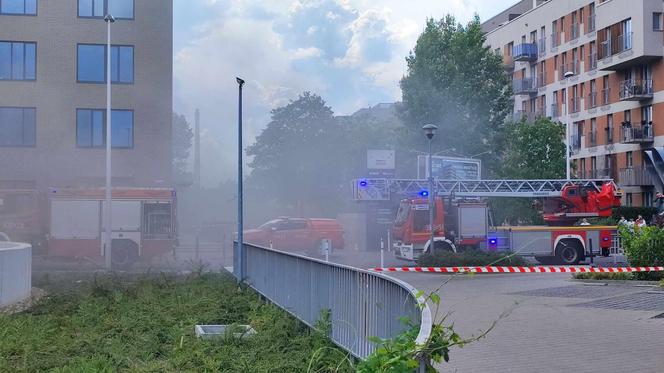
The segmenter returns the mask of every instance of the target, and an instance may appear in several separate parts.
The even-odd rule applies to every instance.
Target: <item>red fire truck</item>
[[[104,256],[102,245],[104,235],[105,207],[105,189],[57,189],[42,193],[24,190],[0,191],[0,230],[9,235],[12,240],[29,242],[41,249],[34,252],[53,256],[76,257],[84,257],[101,262]],[[115,188],[112,193],[112,259],[114,266],[120,268],[129,266],[141,258],[146,259],[172,250],[176,231],[176,195],[173,189],[139,188]]]
[[[620,206],[620,193],[611,180],[495,180],[453,181],[437,180],[437,195],[434,199],[434,250],[445,250],[456,251],[463,248],[476,248],[488,250],[507,250],[526,256],[533,256],[542,263],[576,264],[589,256],[597,254],[608,255],[616,227],[571,226],[581,218],[610,217],[612,208]],[[408,260],[415,260],[430,249],[429,203],[428,199],[427,182],[422,180],[364,180],[356,181],[356,199],[373,199],[382,198],[392,192],[403,194],[415,194],[419,196],[401,200],[392,231],[393,249],[396,256]],[[544,203],[535,204],[542,209],[544,220],[551,226],[519,227],[502,227],[492,230],[488,221],[488,206],[482,198],[490,196],[545,198]],[[373,185],[377,186],[372,190],[361,191]]]

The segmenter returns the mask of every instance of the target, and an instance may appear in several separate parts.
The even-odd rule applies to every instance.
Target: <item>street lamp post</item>
[[[422,127],[425,134],[429,141],[428,178],[429,192],[428,190],[429,210],[429,215],[430,237],[429,245],[430,253],[434,253],[434,235],[435,231],[434,218],[434,210],[435,206],[434,199],[435,195],[434,186],[434,180],[432,172],[432,140],[438,127],[432,124],[428,124]]]
[[[111,151],[112,147],[111,114],[111,52],[111,24],[115,22],[114,18],[111,14],[107,14],[103,19],[107,24],[106,69],[106,147],[106,181],[105,190],[106,208],[105,212],[106,216],[105,223],[105,241],[103,245],[104,249],[105,262],[105,266],[108,270],[112,269],[112,215],[111,211],[112,205],[112,174],[111,172],[112,168]]]
[[[565,84],[565,109],[566,113],[565,120],[566,132],[565,130],[566,138],[566,179],[569,180],[571,179],[570,158],[570,153],[571,143],[570,138],[569,107],[569,79],[575,74],[571,71],[564,72]]]
[[[245,266],[244,260],[243,235],[243,159],[242,136],[242,91],[245,81],[237,76],[236,80],[238,84],[238,166],[237,201],[237,230],[238,234],[237,245],[237,250],[235,254],[237,267],[234,271],[239,281],[243,280],[245,276],[244,270]]]

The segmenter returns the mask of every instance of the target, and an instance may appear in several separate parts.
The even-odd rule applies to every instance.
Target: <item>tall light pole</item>
[[[425,134],[429,141],[428,170],[428,180],[429,190],[428,189],[429,210],[430,241],[429,245],[430,253],[434,253],[434,234],[435,232],[434,215],[435,204],[434,201],[435,194],[434,189],[434,180],[432,172],[432,140],[438,127],[432,124],[428,124],[422,127]]]
[[[242,281],[245,277],[244,268],[245,262],[243,243],[243,159],[242,136],[242,91],[245,81],[237,76],[236,80],[238,84],[238,163],[237,168],[238,166],[237,203],[237,230],[238,232],[237,249],[235,253],[237,267],[234,271],[239,281]]]
[[[105,257],[105,266],[108,270],[112,269],[112,215],[111,211],[112,205],[112,174],[111,172],[112,168],[111,151],[112,147],[111,114],[111,52],[111,24],[115,22],[114,18],[111,14],[107,14],[104,19],[107,24],[106,69],[106,160],[106,186],[105,190],[106,208],[105,212],[106,216],[105,227],[104,253]]]
[[[565,118],[566,132],[565,130],[566,138],[566,180],[571,180],[570,157],[570,153],[571,143],[570,138],[569,107],[569,79],[575,74],[571,71],[564,72],[565,84],[565,108],[566,114]]]

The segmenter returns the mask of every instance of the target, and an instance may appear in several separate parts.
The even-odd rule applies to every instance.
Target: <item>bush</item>
[[[621,226],[620,233],[623,248],[631,266],[659,266],[664,265],[664,230],[654,226],[650,226],[641,228],[634,232]],[[661,280],[664,276],[661,272],[637,272],[634,279],[641,280]]]
[[[426,253],[418,258],[418,265],[428,267],[474,266],[498,265],[505,266],[520,266],[526,263],[524,259],[520,256],[514,255],[508,252],[488,252],[477,250],[472,250],[455,253],[448,251],[442,251],[438,250],[434,254]]]
[[[632,219],[636,220],[639,214],[646,220],[650,221],[653,215],[657,214],[657,209],[653,207],[634,207],[623,206],[616,208],[614,208],[612,212],[613,218],[617,223],[621,216],[624,216],[627,220]]]
[[[615,280],[619,281],[634,280],[634,273],[577,273],[573,275],[573,279],[579,279],[602,280]]]

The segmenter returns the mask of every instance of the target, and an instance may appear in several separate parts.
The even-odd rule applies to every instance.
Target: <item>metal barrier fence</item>
[[[422,298],[416,298],[416,290],[404,282],[379,274],[347,266],[330,263],[306,257],[251,245],[245,243],[245,280],[247,284],[272,302],[290,313],[309,326],[313,326],[320,318],[322,310],[329,310],[331,323],[331,339],[338,345],[360,359],[367,358],[375,349],[374,345],[368,337],[393,338],[407,328],[399,319],[405,316],[420,327],[416,342],[421,345],[428,340],[431,331],[432,323],[431,312]]]

